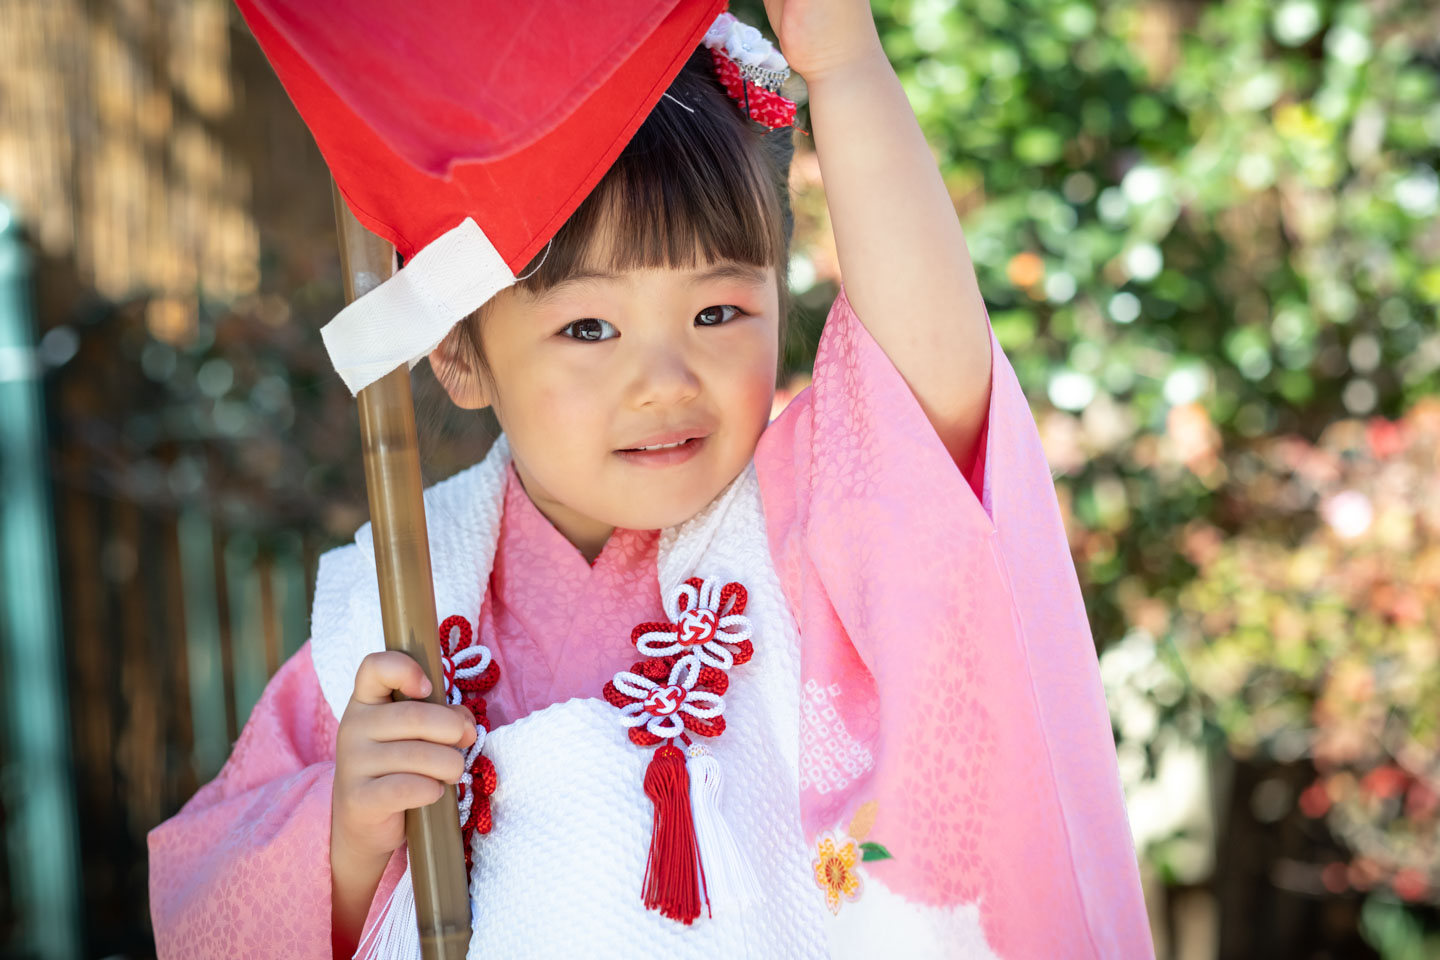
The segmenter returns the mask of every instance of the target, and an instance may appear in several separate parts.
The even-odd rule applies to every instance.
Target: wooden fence
[[[201,508],[138,502],[101,487],[78,442],[61,440],[56,453],[63,466],[55,487],[74,766],[88,956],[150,956],[145,838],[148,831],[171,814],[219,770],[266,681],[307,636],[308,586],[316,552],[300,535],[262,544],[252,533],[229,531]]]
[[[72,882],[83,929],[58,947],[38,940],[18,877],[0,860],[0,955],[62,957],[127,957],[154,956],[148,916],[146,834],[217,772],[269,676],[304,641],[316,558],[365,519],[362,482],[350,398],[329,377],[316,329],[340,304],[326,166],[229,0],[8,0],[0,6],[0,194],[23,224],[33,264],[35,342],[22,348],[43,388],[45,457],[53,517],[66,702],[79,866]],[[13,791],[0,790],[0,826],[14,843]],[[0,756],[11,777],[19,757]]]

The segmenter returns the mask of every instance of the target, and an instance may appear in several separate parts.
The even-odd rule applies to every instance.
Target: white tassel
[[[411,872],[408,866],[396,885],[370,934],[368,945],[363,940],[354,956],[354,960],[422,960],[422,956]]]
[[[719,809],[722,782],[719,762],[701,746],[690,746],[687,767],[689,775],[692,815],[704,878],[702,893],[708,902],[711,915],[717,912],[730,913],[742,907],[759,902],[761,895],[759,884],[751,865],[741,850]]]

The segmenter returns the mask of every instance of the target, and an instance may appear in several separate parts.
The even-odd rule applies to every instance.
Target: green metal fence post
[[[0,689],[3,693],[5,764],[2,777],[6,815],[6,844],[17,928],[15,939],[2,951],[9,955],[64,960],[81,956],[77,826],[69,738],[64,650],[59,612],[56,554],[50,502],[40,383],[29,288],[29,257],[8,204],[0,200]]]

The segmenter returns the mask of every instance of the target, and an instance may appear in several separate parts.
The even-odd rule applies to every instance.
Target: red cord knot
[[[718,694],[698,687],[702,666],[695,655],[679,658],[671,668],[666,683],[662,684],[640,673],[628,671],[618,672],[607,689],[607,700],[614,703],[618,700],[620,723],[627,728],[642,728],[654,737],[667,739],[679,736],[688,726],[705,735],[716,735],[717,720],[722,724],[723,700]],[[620,697],[609,696],[611,686]]]
[[[456,788],[467,876],[473,860],[472,839],[474,833],[489,833],[494,822],[489,798],[498,785],[492,762],[481,754],[489,724],[484,693],[493,687],[500,674],[487,646],[472,642],[474,635],[467,617],[453,615],[444,619],[439,628],[442,670],[444,675],[446,703],[462,704],[468,708],[476,725],[476,740],[464,753],[464,772]]]
[[[672,685],[659,688],[650,693],[643,702],[643,707],[646,712],[654,716],[661,717],[668,716],[674,713],[686,700],[687,692],[682,686]]]
[[[641,655],[654,658],[665,658],[677,654],[694,654],[704,666],[725,670],[748,661],[753,653],[752,624],[744,612],[748,602],[748,593],[741,583],[717,579],[691,578],[675,588],[667,599],[666,609],[674,622],[641,623],[632,632],[632,641]]]

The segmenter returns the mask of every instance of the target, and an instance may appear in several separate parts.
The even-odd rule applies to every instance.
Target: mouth
[[[684,440],[671,443],[650,445],[632,448],[626,448],[626,452],[643,452],[678,448],[690,442],[693,438],[687,438]]]
[[[614,451],[617,456],[631,463],[647,466],[665,466],[683,463],[697,454],[707,441],[709,435],[691,436],[683,434],[672,434],[668,436],[646,438],[646,442],[637,446]]]
[[[641,437],[639,442],[627,448],[622,448],[616,452],[643,452],[678,448],[694,441],[704,440],[711,431],[703,426],[697,426],[668,430]]]

